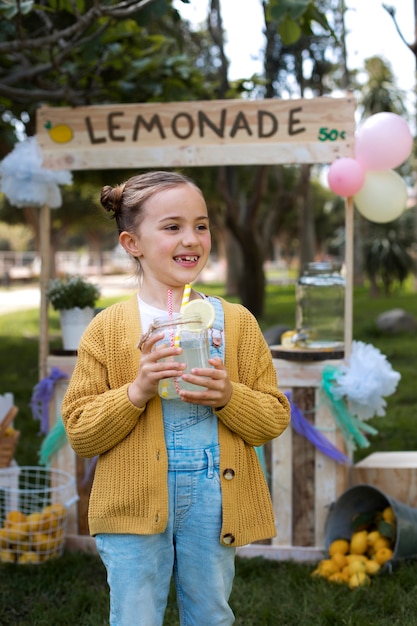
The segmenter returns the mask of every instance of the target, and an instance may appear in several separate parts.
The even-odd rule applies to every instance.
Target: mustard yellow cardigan
[[[76,365],[63,402],[62,415],[69,442],[78,455],[89,458],[99,455],[89,503],[89,528],[91,534],[112,533],[153,534],[165,531],[168,517],[167,456],[160,399],[157,395],[142,408],[135,407],[128,398],[127,388],[137,374],[141,354],[136,346],[142,332],[137,297],[108,307],[94,318],[81,340]],[[228,404],[218,412],[220,455],[220,473],[223,509],[220,542],[234,547],[275,536],[276,530],[269,492],[254,446],[259,446],[281,434],[289,424],[290,414],[289,404],[284,394],[279,391],[270,351],[252,314],[242,306],[222,300],[225,319],[225,363],[234,390]]]

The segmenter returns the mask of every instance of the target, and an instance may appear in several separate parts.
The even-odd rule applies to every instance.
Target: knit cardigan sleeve
[[[290,406],[285,394],[279,390],[276,371],[274,367],[270,350],[253,315],[243,306],[222,301],[225,314],[225,363],[233,388],[231,399],[224,408],[217,412],[218,417],[229,429],[237,434],[250,445],[259,446],[278,436],[287,428],[290,418]]]
[[[127,392],[129,384],[135,378],[139,364],[140,353],[136,346],[141,331],[136,298],[126,302],[113,305],[97,315],[84,333],[79,348],[77,360],[62,406],[62,416],[70,444],[79,455],[88,458],[108,451],[120,442],[133,430],[145,408],[138,408],[130,402]]]

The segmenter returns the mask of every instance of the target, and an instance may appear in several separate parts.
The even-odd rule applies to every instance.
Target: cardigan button
[[[228,468],[223,471],[223,477],[227,480],[231,480],[235,477],[235,473],[233,469],[229,468]]]
[[[235,542],[235,538],[233,534],[229,533],[228,533],[223,536],[223,543],[227,545],[230,545],[234,543]]]

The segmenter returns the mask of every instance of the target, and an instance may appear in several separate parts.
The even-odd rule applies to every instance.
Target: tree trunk
[[[239,282],[239,291],[242,303],[245,306],[258,318],[263,315],[264,305],[265,277],[263,267],[263,258],[256,240],[255,233],[251,230],[245,229],[241,229],[240,238],[242,249],[245,251],[243,257],[243,271],[241,274]]]
[[[313,261],[315,256],[315,234],[314,217],[311,202],[310,175],[312,165],[306,164],[301,165],[300,179],[298,189],[299,229],[300,252],[299,256],[300,262],[300,273],[307,264],[307,263]]]

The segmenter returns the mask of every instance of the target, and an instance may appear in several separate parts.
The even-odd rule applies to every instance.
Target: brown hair
[[[102,205],[106,211],[113,212],[113,216],[117,223],[119,234],[124,231],[133,232],[139,225],[143,217],[145,203],[155,194],[165,190],[173,188],[177,186],[187,184],[191,185],[201,193],[201,191],[192,179],[184,175],[178,173],[166,171],[153,171],[131,177],[125,182],[114,187],[106,185],[102,188],[100,200]]]

